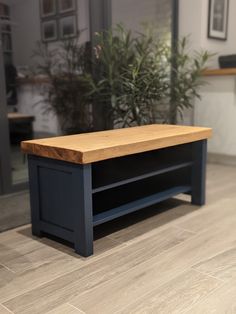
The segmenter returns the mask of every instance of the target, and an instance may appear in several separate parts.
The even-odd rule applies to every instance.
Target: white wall
[[[236,22],[235,14],[236,12],[236,1],[234,0],[229,1],[229,10],[228,37],[227,41],[216,40],[214,39],[210,39],[207,37],[208,25],[208,0],[180,0],[179,26],[180,36],[190,35],[192,47],[194,49],[205,49],[217,54],[212,60],[209,64],[209,66],[214,67],[218,67],[218,56],[226,54],[236,54],[236,36],[235,38]]]
[[[23,0],[19,1],[13,0],[11,6],[11,12],[12,20],[18,25],[13,28],[13,41],[14,61],[17,66],[27,66],[33,63],[31,56],[32,56],[32,52],[35,48],[37,41],[41,40],[41,30],[40,19],[39,0]],[[78,4],[78,30],[84,30],[81,35],[81,42],[89,41],[89,9],[87,0],[77,0]]]
[[[208,151],[214,155],[224,156],[217,161],[228,162],[228,156],[236,158],[236,78],[232,76],[223,76],[221,77],[213,77],[205,78],[208,84],[201,90],[202,100],[195,101],[194,111],[190,112],[186,117],[186,121],[193,119],[195,125],[211,127],[213,130],[213,137],[209,141]],[[227,41],[214,40],[207,37],[208,19],[208,0],[180,0],[180,13],[179,20],[180,36],[191,35],[192,49],[206,49],[217,54],[208,65],[214,68],[218,68],[218,56],[225,54],[236,54],[236,36],[235,38],[236,22],[235,16],[236,10],[236,0],[230,0],[229,14],[228,37]]]
[[[236,156],[236,78],[231,76],[221,76],[217,77],[208,78],[208,84],[202,90],[202,100],[196,102],[194,116],[195,124],[201,126],[205,126],[213,128],[213,136],[209,143],[208,149],[210,153],[232,156]]]

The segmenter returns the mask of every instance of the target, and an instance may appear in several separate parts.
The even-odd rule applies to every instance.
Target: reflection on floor
[[[20,145],[11,145],[11,154],[12,170],[12,174],[13,184],[17,184],[20,183],[25,182],[28,180],[28,176],[27,161],[26,155],[22,154],[21,150],[20,149]]]
[[[0,197],[0,232],[26,224],[30,222],[30,215],[29,196],[27,191],[23,192],[22,192],[9,195],[3,196]]]
[[[200,208],[189,204],[185,200],[187,196],[171,200],[101,226],[95,229],[95,255],[87,259],[79,257],[71,247],[45,238],[39,239],[31,236],[30,225],[0,234],[0,313],[36,314],[95,313],[109,314],[113,313],[134,314],[140,313],[183,314],[236,313],[236,168],[214,165],[210,165],[208,169],[207,194],[207,205]],[[15,208],[23,207],[19,202]]]

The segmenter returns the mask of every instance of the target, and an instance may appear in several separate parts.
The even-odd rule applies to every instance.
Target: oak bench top
[[[21,144],[22,151],[25,153],[74,163],[81,164],[85,164],[122,156],[149,151],[206,139],[211,137],[212,131],[210,128],[172,125],[162,125],[155,124],[129,128],[80,134],[27,141],[23,141]]]

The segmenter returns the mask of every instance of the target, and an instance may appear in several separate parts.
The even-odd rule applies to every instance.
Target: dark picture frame
[[[76,15],[68,15],[70,16],[61,17],[59,21],[59,27],[60,39],[63,40],[70,38],[76,37],[77,35],[77,22]]]
[[[41,23],[42,41],[45,42],[50,42],[58,40],[58,33],[57,20],[55,19],[53,20],[48,20],[44,21]]]
[[[57,13],[57,7],[56,0],[40,0],[40,6],[41,18],[47,18],[55,16]]]
[[[208,23],[208,38],[220,40],[225,41],[227,40],[228,30],[228,20],[229,4],[229,0],[209,0],[209,4]]]
[[[72,0],[58,0],[58,3],[59,13],[62,14],[70,13],[76,10],[76,2],[78,1]]]

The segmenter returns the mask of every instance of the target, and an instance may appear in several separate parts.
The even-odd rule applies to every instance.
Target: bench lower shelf
[[[154,194],[144,198],[138,200],[110,210],[104,212],[93,216],[93,225],[94,227],[104,223],[145,208],[146,207],[153,205],[170,198],[182,193],[186,193],[191,192],[191,186],[180,186],[158,193]],[[40,229],[44,232],[63,239],[69,242],[74,242],[74,232],[65,228],[61,228],[61,227],[48,222],[40,221]]]
[[[189,193],[191,190],[191,186],[177,186],[149,196],[143,198],[112,209],[93,216],[93,225],[96,226],[115,219],[120,217],[131,213],[141,209],[145,207],[147,207],[170,198],[182,193]]]

